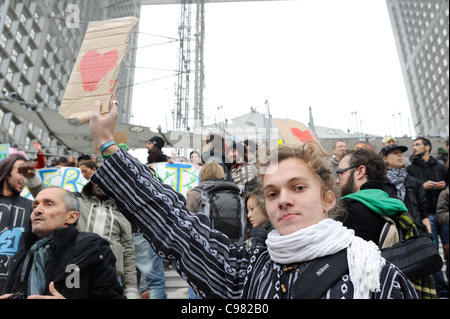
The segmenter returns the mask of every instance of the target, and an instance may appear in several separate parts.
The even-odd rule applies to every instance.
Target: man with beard
[[[380,155],[369,149],[357,149],[345,153],[338,166],[336,183],[340,186],[341,198],[348,214],[341,220],[345,226],[355,231],[355,235],[371,241],[378,245],[381,232],[386,221],[383,216],[391,217],[407,210],[406,206],[399,200],[392,198],[384,191],[387,167]]]
[[[166,162],[170,159],[167,155],[163,154],[162,149],[164,147],[165,143],[163,139],[157,136],[154,136],[148,141],[146,147],[148,150],[147,165],[154,163],[161,162]]]
[[[413,152],[414,156],[411,165],[407,167],[407,172],[412,176],[419,179],[423,183],[428,203],[428,214],[431,225],[432,234],[436,245],[438,248],[439,238],[440,237],[443,245],[448,244],[449,240],[449,227],[439,223],[436,218],[436,211],[439,194],[446,187],[445,176],[445,166],[432,156],[430,154],[432,148],[431,143],[428,139],[420,137],[413,141]],[[449,298],[448,285],[443,276],[442,271],[440,271],[433,275],[436,285],[438,297]],[[448,266],[447,268],[447,277],[448,275]]]
[[[8,264],[10,259],[17,251],[19,246],[19,242],[23,232],[31,229],[30,215],[32,211],[32,201],[22,197],[20,195],[25,185],[24,177],[19,168],[27,161],[21,154],[12,154],[6,159],[0,162],[0,295],[3,290],[8,274]]]

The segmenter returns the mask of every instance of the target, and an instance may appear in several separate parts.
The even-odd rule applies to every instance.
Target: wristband
[[[113,140],[110,141],[104,144],[100,147],[100,151],[103,156],[103,154],[104,150],[109,147],[116,144],[115,143]]]

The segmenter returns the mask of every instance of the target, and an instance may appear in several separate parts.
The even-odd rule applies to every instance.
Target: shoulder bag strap
[[[301,274],[294,284],[293,294],[293,298],[298,299],[320,299],[332,286],[339,279],[348,272],[347,251],[348,250],[344,249],[335,254],[319,258],[311,262]]]

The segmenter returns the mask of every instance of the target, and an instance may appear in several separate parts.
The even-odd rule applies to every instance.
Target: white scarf
[[[349,268],[349,275],[354,287],[354,299],[366,299],[370,298],[370,292],[380,291],[380,276],[381,270],[385,263],[385,259],[381,257],[381,253],[377,246],[372,242],[368,242],[354,235],[354,231],[343,226],[341,222],[326,218],[318,223],[290,234],[281,236],[276,229],[270,232],[266,241],[267,247],[272,260],[278,263],[285,264],[297,263],[311,260],[336,253],[341,250],[347,248],[347,257]]]

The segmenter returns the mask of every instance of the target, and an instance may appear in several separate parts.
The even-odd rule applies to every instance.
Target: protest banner
[[[121,64],[129,49],[128,45],[130,34],[138,22],[138,18],[131,17],[112,19],[113,20],[90,22],[89,24],[63,98],[59,113],[68,119],[76,118],[85,123],[89,123],[92,107],[97,99],[102,101],[102,113],[106,113],[117,88],[117,79]]]
[[[176,191],[182,194],[186,197],[188,190],[193,188],[199,184],[199,175],[201,166],[196,165],[188,163],[169,163],[165,162],[163,163],[154,163],[153,166],[157,177],[164,183],[172,187]]]
[[[178,192],[186,196],[188,190],[193,188],[199,184],[199,175],[201,166],[188,163],[172,163],[164,162],[162,163],[154,163],[153,166],[157,177],[164,183],[168,185]],[[77,192],[81,192],[84,185],[88,182],[83,176],[79,168],[73,167],[64,167],[60,168],[48,168],[35,170],[38,175],[46,186],[58,186],[70,191]],[[26,198],[33,199],[32,195],[26,186],[20,195]]]
[[[75,192],[81,192],[84,185],[88,182],[83,176],[80,169],[75,167],[64,167],[60,168],[53,168],[37,169],[36,172],[40,177],[43,182],[46,186],[58,186],[70,191]],[[21,196],[26,198],[33,199],[32,195],[27,187],[25,187],[21,194]]]

